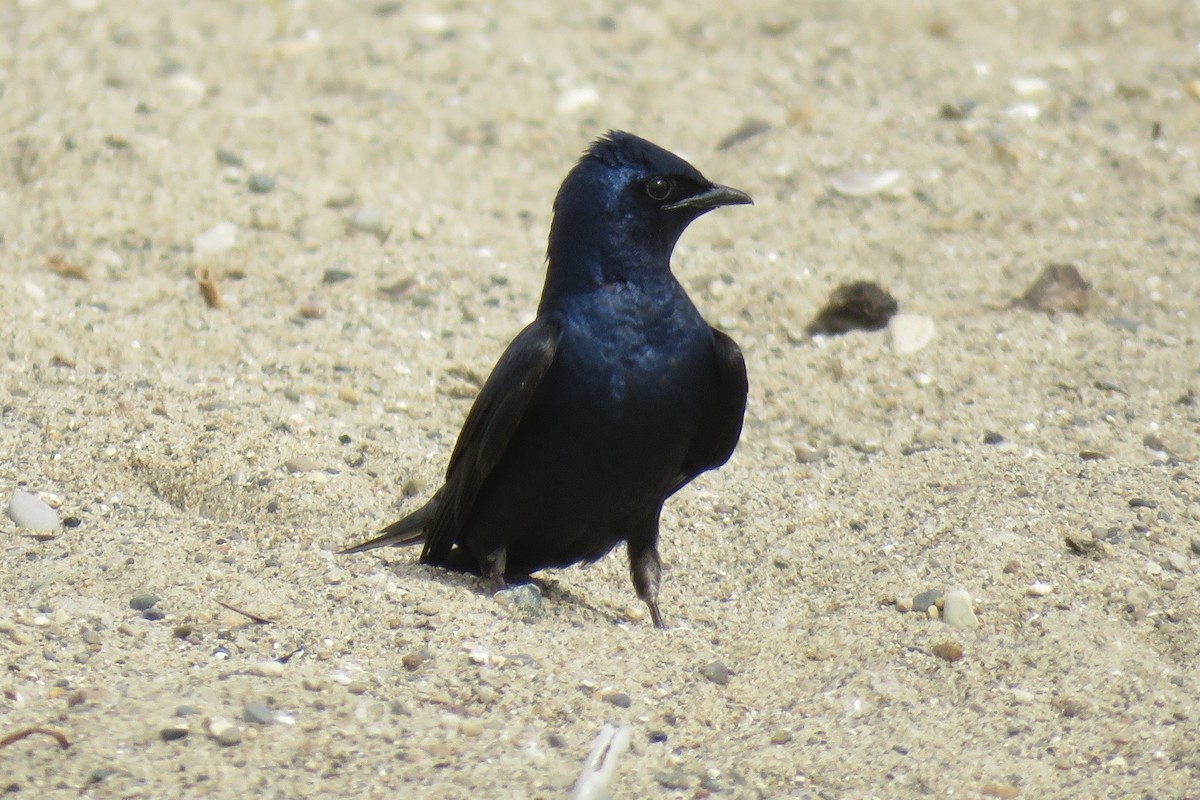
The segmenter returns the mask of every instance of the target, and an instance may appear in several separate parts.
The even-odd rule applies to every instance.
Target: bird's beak
[[[709,188],[664,207],[667,210],[686,209],[698,212],[703,212],[723,206],[743,204],[753,204],[752,198],[746,193],[728,186],[718,185],[713,185]]]

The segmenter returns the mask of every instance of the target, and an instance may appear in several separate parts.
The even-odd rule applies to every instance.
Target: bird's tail
[[[386,527],[375,537],[339,551],[339,554],[350,554],[364,552],[386,546],[404,546],[422,543],[425,538],[425,530],[435,513],[438,505],[440,492],[419,509]]]

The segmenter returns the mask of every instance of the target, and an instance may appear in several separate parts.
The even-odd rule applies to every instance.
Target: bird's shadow
[[[583,622],[580,616],[606,620],[612,624],[630,622],[629,618],[619,609],[603,605],[574,591],[546,573],[542,572],[522,579],[508,580],[508,588],[528,584],[537,586],[547,604],[547,613],[566,617],[565,621],[578,625]],[[414,559],[384,557],[386,565],[405,581],[405,586],[411,590],[417,581],[433,581],[445,587],[467,589],[482,597],[492,598],[497,590],[488,579],[471,573],[455,571],[438,566],[422,564]]]

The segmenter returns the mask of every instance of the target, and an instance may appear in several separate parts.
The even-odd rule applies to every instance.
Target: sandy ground
[[[614,798],[1200,797],[1200,243],[1200,9],[1184,2],[814,3],[525,4],[520,9],[425,2],[20,2],[0,5],[0,438],[0,501],[20,489],[43,493],[73,525],[48,536],[0,525],[0,736],[34,725],[64,733],[70,749],[38,734],[0,749],[0,785],[11,797],[566,797],[602,724],[628,725],[631,743],[608,790]],[[746,430],[734,459],[672,500],[663,517],[665,632],[650,628],[617,551],[597,565],[544,575],[545,615],[528,621],[491,598],[480,581],[419,566],[407,549],[344,558],[333,552],[388,523],[434,490],[478,380],[536,308],[552,194],[588,140],[609,128],[627,128],[685,155],[711,178],[752,192],[758,205],[714,213],[686,233],[673,265],[703,311],[741,342],[752,379]],[[937,329],[926,348],[902,356],[884,331],[813,341],[803,329],[838,283],[874,279]],[[1073,263],[1095,289],[1087,313],[1050,315],[1007,307],[1047,264]],[[896,608],[924,590],[969,592],[980,624],[964,629]],[[887,193],[843,198],[829,188],[845,170],[904,172]],[[201,267],[216,278],[226,308],[206,308],[193,275]],[[721,139],[753,120],[767,130],[722,150]],[[271,724],[243,721],[248,702],[265,705]],[[211,734],[214,717],[235,725],[225,746]],[[148,620],[130,599],[158,595]],[[713,661],[731,673],[723,685],[704,674]],[[257,625],[221,601],[272,620]]]

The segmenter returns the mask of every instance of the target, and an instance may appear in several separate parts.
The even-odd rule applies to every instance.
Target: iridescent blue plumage
[[[745,367],[736,343],[706,323],[669,269],[671,253],[681,233],[695,218],[719,206],[752,202],[743,192],[713,184],[680,157],[628,133],[612,132],[593,143],[562,184],[555,201],[547,258],[547,276],[536,319],[509,345],[478,396],[451,455],[445,484],[425,506],[349,552],[423,541],[422,562],[489,576],[499,585],[541,569],[595,560],[623,541],[627,544],[633,581],[657,626],[663,626],[657,602],[660,569],[657,548],[659,517],[664,500],[699,474],[728,460],[740,435],[747,389]]]

